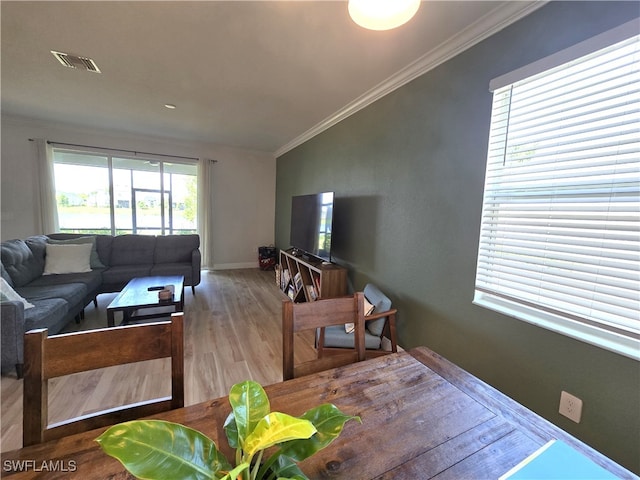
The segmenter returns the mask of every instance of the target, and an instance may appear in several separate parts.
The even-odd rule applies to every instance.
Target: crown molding
[[[58,120],[54,121],[42,118],[25,116],[1,112],[0,117],[0,125],[8,125],[32,129],[31,136],[48,136],[53,132],[59,142],[82,143],[81,136],[94,136],[105,140],[90,140],[118,144],[119,147],[129,145],[125,150],[131,150],[170,147],[171,151],[182,151],[176,156],[191,156],[201,158],[215,157],[220,160],[231,158],[262,159],[272,160],[276,158],[273,153],[264,151],[194,140],[190,141],[183,138],[133,133],[121,130],[88,126]],[[152,147],[135,147],[141,143],[146,144],[152,143],[158,146]],[[43,133],[33,132],[34,129],[43,131]],[[72,138],[62,142],[66,138]]]
[[[503,3],[449,39],[351,102],[310,129],[281,147],[274,154],[276,158],[284,154],[366,107],[383,97],[438,66],[545,5],[548,0],[534,0],[532,1],[514,1]]]

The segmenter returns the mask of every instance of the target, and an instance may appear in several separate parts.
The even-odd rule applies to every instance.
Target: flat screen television
[[[323,192],[321,193],[296,196],[292,197],[291,211],[290,244],[295,249],[327,261],[331,261],[331,239],[333,224],[333,210],[334,192]]]

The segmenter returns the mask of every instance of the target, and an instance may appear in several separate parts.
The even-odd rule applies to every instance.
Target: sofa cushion
[[[33,252],[23,240],[16,239],[3,242],[0,254],[2,262],[7,272],[10,276],[14,287],[20,287],[25,285],[42,275],[44,268],[44,255],[41,259],[36,257]]]
[[[136,235],[120,235],[113,238],[109,264],[111,267],[116,266],[123,266],[146,265],[151,266],[154,261],[154,253],[156,241],[156,236]],[[136,276],[144,276],[142,275],[133,275]]]
[[[43,328],[49,329],[49,334],[56,334],[60,332],[68,322],[66,316],[69,310],[67,301],[60,298],[53,298],[40,300],[34,302],[34,308],[25,311],[24,315],[25,325],[25,332],[32,329]]]
[[[94,270],[85,273],[57,274],[42,276],[30,283],[28,287],[39,287],[56,285],[74,283],[80,283],[84,284],[89,292],[98,291],[102,283],[102,274],[101,270]]]
[[[103,287],[111,287],[115,285],[124,285],[130,281],[133,277],[140,277],[149,276],[152,265],[143,265],[145,266],[136,265],[111,266],[102,273]]]
[[[192,276],[191,274],[192,266],[190,262],[188,263],[165,263],[157,264],[152,267],[150,271],[150,276],[184,276],[185,282],[184,280],[185,285],[192,285]]]
[[[113,236],[109,235],[96,235],[96,246],[98,255],[101,262],[106,266],[110,265],[111,250],[114,238]]]
[[[97,250],[96,237],[94,236],[82,236],[77,238],[61,239],[60,240],[52,238],[48,238],[47,242],[51,244],[73,245],[80,244],[86,244],[88,243],[92,245],[90,255],[90,265],[91,269],[104,268],[105,266],[100,260]]]
[[[85,296],[89,293],[86,285],[82,283],[67,283],[65,284],[42,286],[25,286],[17,288],[16,291],[32,303],[41,300],[59,298],[64,300],[72,306],[83,303]]]
[[[189,235],[172,235],[158,236],[156,242],[154,264],[175,263],[191,263],[192,259],[192,252],[199,248],[199,235],[195,234]]]
[[[44,235],[38,235],[34,236],[26,237],[25,242],[32,252],[36,260],[44,266],[46,251],[46,245],[48,238]]]

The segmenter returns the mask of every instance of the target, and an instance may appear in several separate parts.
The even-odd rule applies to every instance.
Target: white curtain
[[[59,231],[59,226],[55,192],[55,182],[53,158],[53,149],[45,139],[34,139],[37,149],[38,175],[40,190],[39,201],[40,205],[40,233],[45,234],[54,233]]]
[[[215,160],[205,159],[200,158],[198,165],[198,231],[201,241],[202,265],[204,269],[212,269],[214,264],[213,255],[213,185]]]

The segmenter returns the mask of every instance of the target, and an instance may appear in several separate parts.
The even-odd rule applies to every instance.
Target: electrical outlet
[[[582,400],[572,395],[565,391],[562,390],[560,400],[559,413],[565,416],[575,422],[580,424],[583,403]]]

